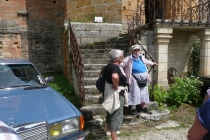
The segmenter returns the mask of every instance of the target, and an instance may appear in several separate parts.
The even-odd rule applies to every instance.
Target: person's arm
[[[187,136],[188,140],[203,140],[204,136],[208,133],[208,130],[207,130],[203,127],[198,119],[197,115],[195,119],[195,120],[191,128],[189,129],[188,134]]]
[[[154,66],[152,65],[156,66],[159,65],[155,62],[153,62],[147,59],[142,55],[142,59],[145,64],[150,66]]]
[[[113,84],[112,88],[115,90],[118,90],[119,80],[119,75],[117,73],[113,73],[112,76],[112,80]]]
[[[203,140],[204,136],[209,132],[210,128],[209,123],[210,125],[210,98],[208,99],[207,99],[203,105],[196,111],[197,113],[197,115],[193,124],[191,128],[189,129],[187,138],[189,139],[187,140]]]

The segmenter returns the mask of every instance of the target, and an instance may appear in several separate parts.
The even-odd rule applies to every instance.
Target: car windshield
[[[41,86],[46,84],[44,82],[41,75],[39,75],[39,74],[33,65],[29,64],[0,64],[0,89],[5,88],[19,87],[32,86]]]

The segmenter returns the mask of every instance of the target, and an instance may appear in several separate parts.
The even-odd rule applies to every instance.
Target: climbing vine
[[[200,61],[200,42],[198,38],[196,37],[193,42],[192,49],[190,56],[190,61],[189,65],[190,63],[189,67],[188,76],[193,77],[191,76],[195,77],[199,77],[199,73]]]

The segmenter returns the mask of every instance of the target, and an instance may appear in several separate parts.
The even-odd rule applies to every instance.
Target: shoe
[[[108,136],[112,135],[111,134],[111,132],[107,131],[106,134]],[[116,131],[116,134],[120,134],[120,131]]]
[[[149,114],[151,115],[152,113],[153,112],[149,111],[147,107],[143,107],[145,108],[141,109],[144,113]]]
[[[140,116],[139,112],[135,109],[134,108],[131,112],[131,114],[137,118],[141,117]]]

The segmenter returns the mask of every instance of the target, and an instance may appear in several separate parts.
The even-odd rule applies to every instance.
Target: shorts
[[[120,94],[119,98],[120,100],[120,107],[111,114],[107,112],[106,119],[106,124],[109,124],[110,125],[110,129],[111,131],[115,131],[115,132],[119,130],[122,126],[123,122],[123,111],[124,99],[125,101],[123,94]],[[122,92],[124,92],[123,90]]]

